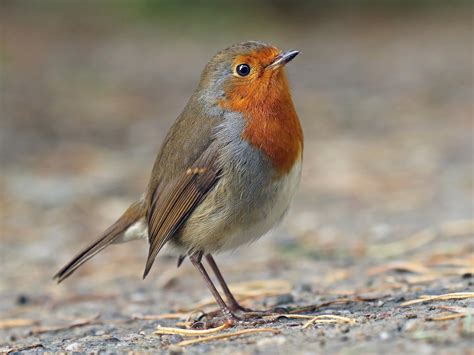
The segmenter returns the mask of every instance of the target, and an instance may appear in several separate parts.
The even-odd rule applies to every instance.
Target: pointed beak
[[[281,53],[275,58],[273,62],[266,67],[266,69],[273,69],[273,70],[281,67],[285,65],[295,58],[299,53],[299,51],[295,50],[289,50]]]

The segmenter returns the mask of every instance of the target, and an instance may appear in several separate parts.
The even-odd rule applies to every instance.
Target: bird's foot
[[[220,326],[226,322],[231,326],[256,326],[275,322],[282,318],[287,311],[280,308],[267,311],[260,311],[248,309],[242,307],[237,311],[229,309],[223,310],[218,310],[208,313],[203,313],[199,318],[195,320],[191,327],[197,329],[207,329]]]
[[[216,328],[222,326],[222,324],[227,323],[228,327],[239,326],[257,326],[269,323],[275,321],[267,319],[259,318],[242,318],[235,315],[223,317],[216,317],[208,319],[203,319],[195,321],[191,326],[191,328],[196,329],[207,329]]]

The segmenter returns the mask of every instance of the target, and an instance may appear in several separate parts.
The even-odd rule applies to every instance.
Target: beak
[[[273,62],[266,67],[266,69],[273,69],[273,70],[281,67],[285,65],[296,57],[299,53],[299,51],[295,50],[289,50],[281,53],[275,58]]]

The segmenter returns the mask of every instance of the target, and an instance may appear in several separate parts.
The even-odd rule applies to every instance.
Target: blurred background
[[[428,260],[441,254],[466,260],[473,247],[473,37],[471,1],[302,1],[103,1],[2,1],[0,7],[1,153],[1,237],[0,312],[10,317],[61,306],[44,320],[98,309],[112,317],[138,311],[160,313],[208,296],[199,277],[188,264],[176,270],[175,258],[165,253],[159,257],[146,283],[141,278],[148,248],[145,242],[110,247],[58,287],[50,277],[83,246],[89,243],[143,192],[157,151],[167,131],[194,90],[205,63],[220,49],[245,40],[262,40],[283,49],[299,49],[301,54],[287,69],[295,102],[305,133],[304,167],[300,190],[283,225],[251,247],[217,257],[230,282],[282,278],[295,290],[307,290],[308,298],[362,288],[377,282],[367,277],[367,269],[390,260]],[[113,297],[117,303],[104,305],[101,297]],[[98,304],[77,301],[94,295]],[[438,275],[432,281],[451,283]]]

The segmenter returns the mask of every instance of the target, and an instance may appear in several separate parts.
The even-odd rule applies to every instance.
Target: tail
[[[105,248],[112,243],[116,242],[129,227],[142,218],[145,217],[145,210],[143,201],[140,200],[132,204],[116,222],[111,226],[95,241],[80,252],[57,273],[52,277],[59,283],[68,277],[83,264]]]

